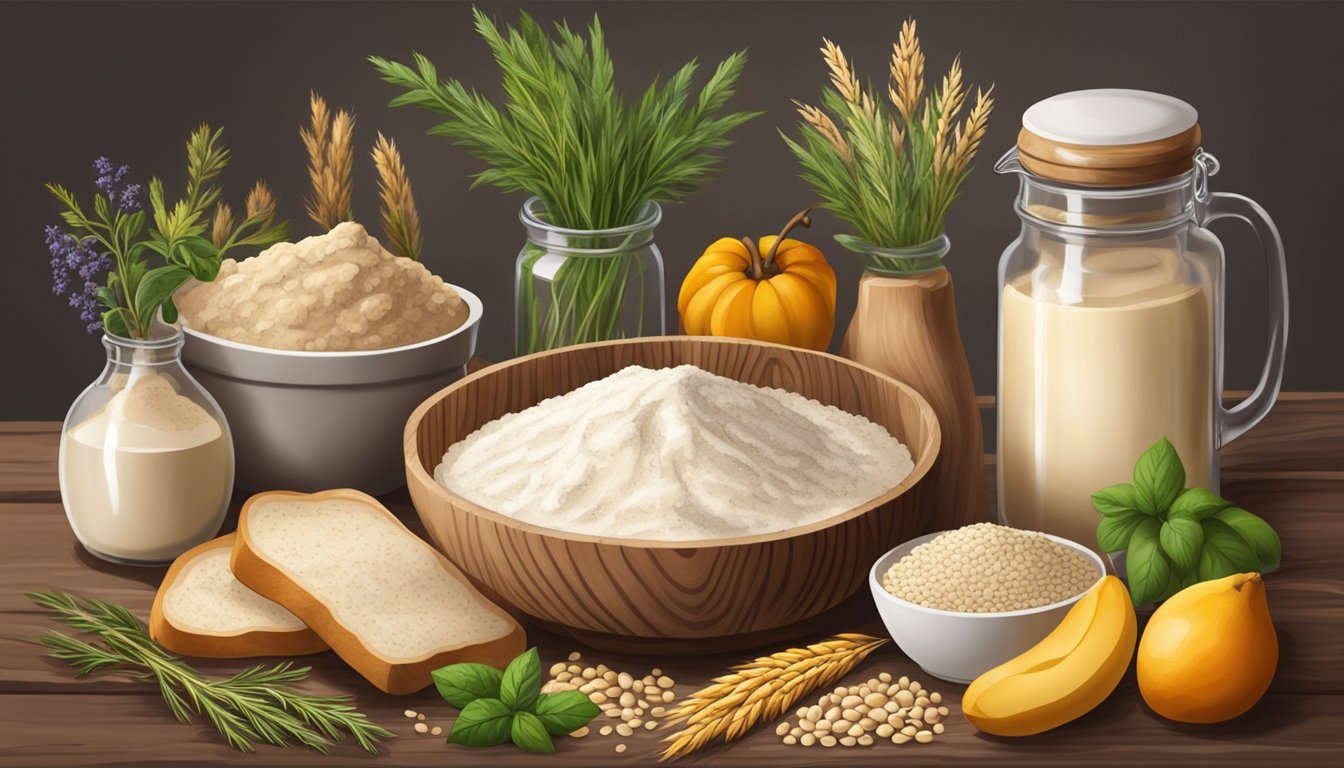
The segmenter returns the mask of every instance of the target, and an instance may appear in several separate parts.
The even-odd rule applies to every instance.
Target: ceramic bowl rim
[[[1098,576],[1091,586],[1079,593],[1063,600],[1041,606],[1011,611],[995,612],[964,612],[929,607],[910,602],[891,594],[882,583],[879,568],[897,551],[907,547],[911,549],[949,531],[938,531],[910,539],[888,551],[876,559],[869,571],[869,581],[872,592],[877,600],[887,600],[894,606],[933,616],[988,621],[998,619],[1007,619],[1045,613],[1074,604],[1095,588],[1107,575],[1105,565],[1100,556],[1091,549],[1069,539],[1042,532],[1033,531],[1084,555],[1097,569]]]
[[[444,282],[457,293],[467,305],[469,311],[468,316],[461,325],[445,334],[417,342],[389,348],[365,350],[319,351],[276,349],[224,339],[189,327],[184,320],[180,325],[184,335],[200,341],[236,351],[284,358],[307,359],[347,360],[380,357],[417,350],[437,345],[470,331],[473,326],[478,325],[484,313],[483,303],[477,295],[462,287]]]
[[[408,417],[405,428],[405,462],[416,482],[447,503],[482,518],[492,525],[502,525],[517,529],[526,534],[586,545],[636,549],[685,549],[690,550],[761,545],[815,534],[866,515],[910,492],[925,479],[941,449],[941,428],[927,400],[910,385],[866,366],[836,355],[766,342],[728,337],[686,336],[660,336],[597,342],[563,347],[503,361],[474,372],[428,397]],[[537,356],[563,354],[572,350],[601,346],[636,345],[653,341],[663,342],[667,339],[777,348],[823,357],[841,365],[854,367],[890,383],[914,399],[922,414],[930,417],[927,455],[918,456],[908,477],[880,494],[834,515],[807,524],[764,533],[713,539],[664,540],[605,536],[543,527],[514,518],[476,503],[440,485],[425,467],[420,455],[418,433],[430,408],[442,401],[449,389],[462,388],[503,368]]]

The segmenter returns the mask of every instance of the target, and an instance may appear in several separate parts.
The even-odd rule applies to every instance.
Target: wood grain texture
[[[938,459],[923,484],[930,518],[928,530],[943,530],[989,519],[983,459],[983,437],[972,377],[958,327],[953,282],[945,267],[926,274],[905,279],[865,273],[860,281],[857,308],[844,337],[841,355],[910,385],[930,403],[941,427],[942,441]]]
[[[665,337],[567,347],[494,366],[447,387],[411,415],[406,434],[408,487],[430,536],[456,564],[519,610],[542,621],[584,632],[656,640],[712,639],[718,647],[753,633],[795,623],[834,606],[860,588],[870,563],[879,555],[928,525],[919,482],[937,455],[940,430],[927,403],[904,384],[832,355],[735,339]],[[743,382],[786,389],[869,418],[910,447],[917,464],[908,479],[882,496],[834,518],[780,533],[698,542],[662,542],[571,534],[529,525],[480,507],[438,485],[430,475],[447,448],[491,420],[597,380],[633,364],[656,368],[687,364]],[[694,653],[698,646],[679,641],[669,647]]]
[[[1041,177],[1085,186],[1114,187],[1145,185],[1172,178],[1188,171],[1193,167],[1193,157],[1201,142],[1201,128],[1197,125],[1170,137],[1135,144],[1098,146],[1067,143],[1045,138],[1022,127],[1018,136],[1019,159],[1023,167]]]

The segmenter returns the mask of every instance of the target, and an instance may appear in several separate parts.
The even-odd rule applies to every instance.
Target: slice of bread
[[[288,608],[316,632],[341,658],[378,688],[392,694],[410,694],[431,684],[431,671],[448,664],[470,661],[502,668],[525,649],[525,631],[509,614],[483,597],[442,554],[411,532],[375,499],[357,490],[341,489],[312,494],[268,492],[252,496],[242,507],[232,559],[232,571],[246,586]]]
[[[178,557],[170,568],[156,595],[151,611],[150,637],[169,650],[182,655],[212,658],[232,658],[303,655],[327,650],[327,645],[297,617],[281,606],[247,588],[232,575],[229,565],[235,536],[231,534],[201,544]]]

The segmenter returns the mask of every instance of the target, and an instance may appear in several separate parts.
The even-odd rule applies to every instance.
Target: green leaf
[[[181,240],[178,246],[182,261],[190,270],[193,277],[203,282],[213,281],[217,275],[220,267],[220,251],[207,239],[197,236],[190,236]]]
[[[1259,562],[1260,569],[1275,569],[1281,561],[1281,543],[1278,535],[1268,523],[1256,515],[1238,507],[1229,507],[1217,513],[1215,518],[1230,527],[1249,547],[1254,553]]]
[[[537,753],[551,753],[555,751],[551,736],[539,718],[530,712],[520,711],[514,714],[511,725],[510,738],[514,744],[526,751]]]
[[[461,709],[477,699],[496,699],[500,697],[501,671],[488,665],[476,663],[459,663],[439,668],[430,673],[439,694],[451,705]]]
[[[1139,504],[1134,486],[1130,483],[1124,483],[1105,488],[1092,495],[1092,503],[1097,512],[1104,516],[1121,516],[1132,511],[1139,511]]]
[[[601,712],[600,708],[590,700],[588,696],[579,691],[564,691],[559,693],[542,694],[536,704],[535,713],[550,734],[558,736],[568,734],[586,725]]]
[[[1168,589],[1171,579],[1172,565],[1160,547],[1159,537],[1160,521],[1153,518],[1147,518],[1136,528],[1126,551],[1126,569],[1132,601],[1137,606],[1153,602],[1161,597]]]
[[[1137,461],[1133,474],[1133,483],[1140,509],[1148,514],[1157,515],[1165,513],[1184,490],[1186,474],[1177,451],[1167,438],[1163,437],[1146,451]]]
[[[1196,571],[1204,544],[1204,530],[1198,521],[1185,517],[1171,516],[1162,524],[1159,535],[1161,549],[1175,565],[1180,574],[1188,574]]]
[[[534,646],[517,657],[507,666],[502,675],[499,698],[513,711],[532,711],[539,696],[541,670],[538,650]]]
[[[189,271],[175,264],[156,268],[146,273],[137,286],[134,301],[136,313],[146,324],[151,323],[161,305],[172,298],[172,293],[192,276]]]
[[[104,329],[108,334],[125,338],[131,337],[130,329],[127,318],[128,313],[124,308],[118,307],[110,310],[103,313],[102,318]]]
[[[448,734],[447,742],[472,747],[487,747],[499,745],[509,739],[514,713],[501,700],[490,698],[479,698],[470,702],[463,708]]]
[[[1215,514],[1230,505],[1227,501],[1205,488],[1188,488],[1183,491],[1170,508],[1168,515],[1180,517],[1196,521],[1200,521]]]
[[[163,322],[171,325],[177,323],[178,319],[178,311],[171,296],[164,301],[160,308],[162,318]]]
[[[1154,519],[1137,510],[1133,510],[1121,515],[1115,515],[1102,517],[1097,529],[1097,539],[1099,548],[1105,552],[1117,552],[1128,548],[1133,534],[1136,528],[1145,521]]]
[[[1205,542],[1199,562],[1197,571],[1201,582],[1221,578],[1231,575],[1259,570],[1259,561],[1255,553],[1234,529],[1216,517],[1204,519],[1201,524],[1204,530]]]

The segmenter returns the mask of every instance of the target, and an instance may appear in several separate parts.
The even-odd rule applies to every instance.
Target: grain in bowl
[[[1045,606],[1079,595],[1095,584],[1100,575],[1094,564],[1077,551],[1038,533],[987,523],[979,523],[943,533],[918,546],[888,568],[883,577],[883,587],[895,597],[924,607],[950,611],[981,613],[1017,611]]]

